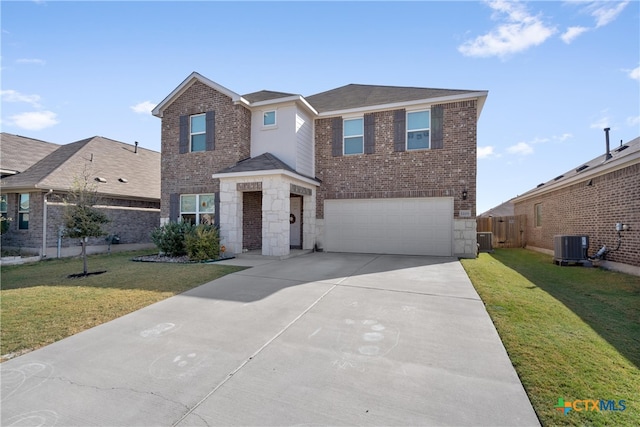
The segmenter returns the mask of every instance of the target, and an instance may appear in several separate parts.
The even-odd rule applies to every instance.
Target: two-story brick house
[[[222,241],[228,251],[238,253],[245,249],[261,249],[263,255],[287,256],[291,248],[322,249],[328,251],[458,256],[475,257],[476,163],[476,125],[487,95],[486,91],[455,90],[365,85],[349,85],[307,97],[289,93],[262,91],[242,96],[194,72],[153,109],[153,114],[162,119],[162,149],[161,222],[184,220],[219,224]]]

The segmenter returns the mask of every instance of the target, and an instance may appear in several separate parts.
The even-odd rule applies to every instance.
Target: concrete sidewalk
[[[81,426],[92,425],[119,426],[158,425],[163,426],[252,425],[540,425],[482,302],[457,259],[378,255],[314,253],[281,261],[267,260],[250,269],[238,272],[2,364],[2,425]]]

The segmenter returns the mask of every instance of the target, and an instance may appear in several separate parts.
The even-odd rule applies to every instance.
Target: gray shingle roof
[[[296,96],[295,94],[280,92],[271,91],[265,90],[255,92],[241,96],[251,103],[263,101],[272,100],[294,96]]]
[[[24,171],[60,147],[56,144],[22,136],[2,132],[0,135],[0,169],[4,173],[16,173]]]
[[[3,178],[0,182],[3,191],[30,189],[51,189],[62,191],[70,189],[75,179],[81,177],[86,169],[92,178],[100,177],[106,179],[105,183],[95,182],[99,193],[127,198],[160,199],[160,153],[139,147],[136,154],[132,145],[97,136],[68,144],[59,146],[59,148],[20,174]],[[127,180],[123,183],[120,179]]]
[[[256,157],[243,160],[235,164],[235,165],[222,170],[217,173],[227,173],[250,172],[256,171],[277,170],[281,169],[296,173],[295,170],[290,167],[285,163],[270,153],[265,153]]]
[[[514,198],[519,199],[530,195],[544,193],[569,183],[588,178],[589,176],[603,173],[612,168],[619,167],[620,163],[625,163],[629,161],[640,162],[640,137],[638,137],[620,146],[610,150],[611,158],[605,161],[605,154],[603,148],[603,154],[585,163],[578,165],[574,168],[547,181],[540,184],[535,188],[528,191]]]
[[[330,111],[335,111],[386,104],[460,95],[479,92],[470,90],[440,89],[408,87],[351,84],[307,97],[304,98],[320,113]]]

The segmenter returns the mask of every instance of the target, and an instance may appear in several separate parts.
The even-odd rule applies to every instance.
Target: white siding
[[[255,157],[268,152],[274,155],[291,167],[296,169],[296,107],[294,103],[288,103],[288,104],[269,106],[258,108],[253,111],[251,129],[251,157]],[[271,111],[276,110],[276,125],[272,127],[267,127],[263,126],[263,115],[265,111]]]
[[[296,171],[301,174],[310,177],[315,177],[313,141],[312,120],[303,112],[298,110],[296,117],[296,139],[297,143],[296,158]]]

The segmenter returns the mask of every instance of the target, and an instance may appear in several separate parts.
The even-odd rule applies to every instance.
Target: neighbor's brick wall
[[[251,114],[249,110],[239,105],[234,105],[231,99],[197,80],[179,97],[166,108],[162,117],[161,134],[161,152],[162,156],[161,177],[161,218],[169,218],[169,198],[171,193],[186,194],[197,194],[219,192],[219,180],[212,180],[211,175],[250,156],[250,136]],[[215,110],[215,151],[209,151],[179,154],[179,116],[203,113]]]
[[[242,192],[243,202],[243,249],[253,250],[262,249],[262,191],[257,191],[255,192]]]
[[[528,216],[525,231],[526,245],[553,250],[553,236],[560,235],[585,234],[589,236],[590,247],[588,252],[591,256],[604,245],[612,249],[617,246],[617,235],[615,231],[615,224],[621,222],[630,225],[630,231],[623,231],[620,249],[607,255],[606,260],[640,266],[640,164],[636,164],[592,179],[592,186],[587,186],[588,179],[550,193],[515,203],[515,214]],[[536,228],[534,218],[534,205],[538,203],[542,203],[542,226]]]
[[[457,218],[459,210],[470,210],[473,218],[476,212],[476,137],[477,102],[472,100],[444,104],[444,148],[437,149],[394,152],[393,133],[393,111],[375,112],[375,153],[333,157],[331,148],[332,140],[332,118],[316,119],[315,124],[316,175],[323,182],[317,191],[317,218],[323,218],[324,199],[351,198],[437,197],[450,196],[454,197],[454,211]],[[461,196],[464,189],[468,189],[468,199],[463,201]]]
[[[160,202],[121,199],[101,198],[98,206],[108,206],[108,208],[101,209],[111,221],[103,226],[103,230],[108,234],[117,234],[120,238],[120,244],[138,243],[151,243],[150,232],[160,225]],[[2,245],[7,247],[32,248],[41,252],[42,244],[44,193],[36,192],[30,194],[30,217],[28,230],[18,230],[17,217],[17,194],[8,194],[8,216],[15,219],[10,225],[10,231],[2,236]],[[59,228],[64,226],[64,194],[55,193],[48,196],[47,217],[47,247],[57,247]],[[61,247],[79,246],[79,240],[63,237]],[[106,245],[105,237],[89,238],[89,245]]]

